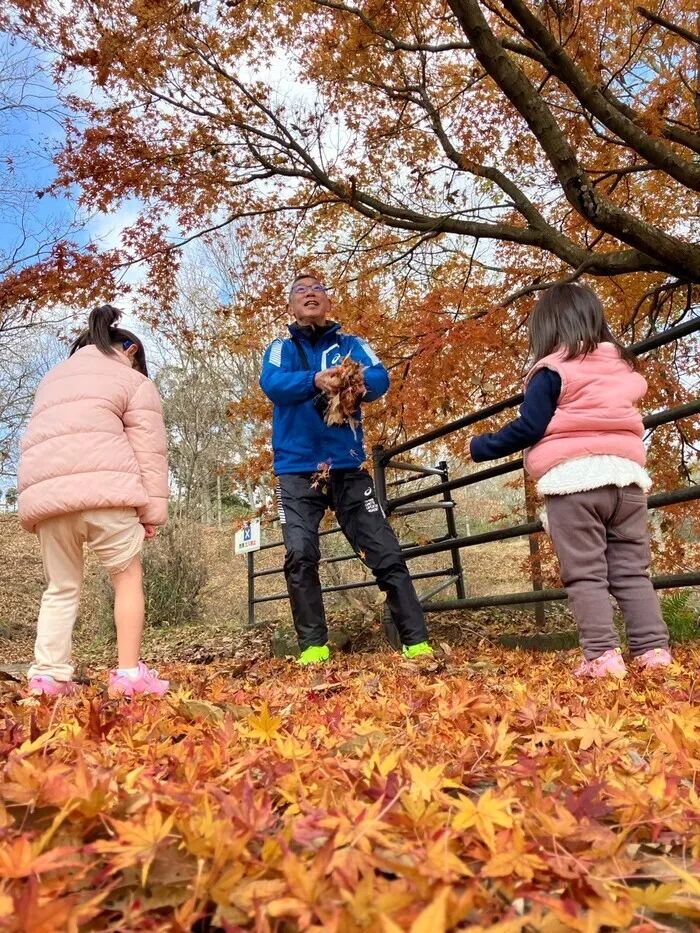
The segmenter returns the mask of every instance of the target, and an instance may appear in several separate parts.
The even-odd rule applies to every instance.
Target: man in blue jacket
[[[370,474],[361,466],[365,462],[360,411],[355,415],[360,425],[328,426],[323,418],[326,401],[340,388],[339,365],[347,355],[364,366],[365,393],[361,401],[370,403],[385,394],[389,386],[389,374],[365,340],[342,333],[339,324],[329,320],[330,302],[324,286],[315,276],[301,275],[291,285],[288,308],[296,321],[289,326],[290,337],[273,341],[265,353],[260,385],[274,405],[272,438],[279,513],[286,551],[284,570],[301,654],[299,661],[304,664],[328,661],[327,628],[319,575],[319,525],[327,508],[332,508],[343,531],[355,551],[374,574],[402,640],[407,658],[431,653],[425,619],[398,542],[378,502]],[[313,486],[313,475],[322,463],[330,465],[330,482],[319,488]]]

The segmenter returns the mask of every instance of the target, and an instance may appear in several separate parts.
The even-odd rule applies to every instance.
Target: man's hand
[[[143,525],[145,533],[145,538],[148,540],[155,538],[157,534],[157,527],[151,524],[144,523]]]
[[[314,381],[315,385],[319,390],[324,391],[331,395],[337,393],[341,387],[340,367],[334,367],[322,371],[316,374]]]

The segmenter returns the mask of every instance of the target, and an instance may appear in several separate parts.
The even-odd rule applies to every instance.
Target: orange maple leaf
[[[95,843],[95,850],[103,854],[111,855],[112,872],[123,870],[134,865],[141,865],[141,885],[145,886],[150,868],[160,847],[169,838],[175,819],[174,813],[164,818],[160,810],[153,805],[148,808],[143,823],[139,823],[134,820],[129,821],[111,820],[111,825],[116,834],[116,838]]]

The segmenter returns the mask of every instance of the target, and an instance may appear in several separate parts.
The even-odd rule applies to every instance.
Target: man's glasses
[[[302,285],[295,285],[292,291],[296,294],[304,294],[308,292],[326,293],[326,289],[321,283],[317,283],[312,286]]]

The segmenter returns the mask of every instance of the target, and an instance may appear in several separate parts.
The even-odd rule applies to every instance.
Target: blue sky
[[[59,118],[60,104],[48,70],[36,72],[36,63],[47,65],[49,60],[41,60],[29,46],[0,33],[0,270],[7,268],[7,257],[16,253],[20,264],[30,264],[47,251],[47,244],[58,235],[67,235],[69,239],[83,246],[93,241],[105,249],[119,245],[121,231],[135,220],[139,209],[138,202],[127,202],[112,214],[86,214],[79,209],[77,189],[54,197],[49,195],[36,196],[55,180],[56,170],[51,158],[64,140]],[[150,343],[148,329],[128,313],[132,302],[126,294],[104,295],[125,310],[124,325],[143,337],[148,352]],[[8,102],[16,102],[21,92],[25,107],[15,110],[3,108]],[[127,272],[126,281],[135,282],[141,273],[138,268]],[[14,483],[12,477],[1,477],[0,492]]]
[[[45,71],[34,76],[26,86],[25,98],[28,108],[4,113],[0,131],[0,193],[11,187],[16,189],[11,201],[24,197],[24,208],[3,198],[0,202],[0,253],[5,255],[24,239],[24,244],[19,255],[27,262],[33,261],[37,250],[47,240],[46,229],[57,229],[79,245],[96,242],[104,248],[117,246],[123,229],[135,220],[140,205],[128,201],[112,214],[87,214],[79,208],[77,190],[62,192],[59,198],[44,194],[40,199],[36,193],[44,190],[55,180],[56,170],[51,157],[63,142],[63,134],[58,117],[60,106],[50,74]],[[48,66],[48,59],[40,59],[30,47],[19,41],[10,43],[7,37],[0,34],[0,55],[4,63],[10,56],[17,67],[25,67],[30,73],[35,62]],[[17,97],[18,85],[5,85],[7,95]],[[140,275],[137,269],[127,274],[127,281],[133,281]],[[130,302],[115,295],[116,301],[128,308]],[[3,77],[0,73],[0,91]]]
[[[32,75],[33,68],[40,60],[24,42],[11,40],[0,33],[0,53],[3,69],[1,89],[8,103],[16,103],[21,96],[23,107],[17,110],[4,110],[1,127],[0,150],[2,154],[2,170],[0,182],[4,190],[12,186],[26,192],[28,200],[30,240],[22,254],[30,255],[36,242],[31,235],[39,235],[44,224],[57,218],[67,223],[73,213],[71,204],[59,199],[45,197],[39,200],[34,193],[52,182],[55,173],[50,157],[51,150],[62,140],[62,133],[56,119],[49,112],[58,108],[58,101],[47,75],[40,74]],[[0,218],[0,241],[4,250],[16,243],[20,235],[21,216],[5,201]]]

